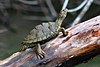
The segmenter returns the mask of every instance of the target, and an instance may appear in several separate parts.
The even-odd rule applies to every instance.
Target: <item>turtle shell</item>
[[[47,40],[49,40],[54,37],[58,35],[57,29],[58,29],[56,24],[54,23],[56,22],[51,22],[47,23],[43,23],[39,25],[38,25],[31,31],[30,32],[25,39],[24,38],[23,44],[28,44],[40,42]]]

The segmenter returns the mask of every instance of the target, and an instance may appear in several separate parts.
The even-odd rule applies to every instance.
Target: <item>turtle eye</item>
[[[62,11],[62,13],[65,12],[65,9],[62,9],[61,13]]]
[[[64,11],[64,9],[61,10]]]

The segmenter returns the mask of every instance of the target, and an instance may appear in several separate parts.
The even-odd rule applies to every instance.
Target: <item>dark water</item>
[[[34,25],[35,27],[38,23],[39,25],[39,21],[29,21],[21,18],[21,16],[19,19],[19,16],[12,16],[10,20],[11,22],[11,26],[13,26],[16,31],[16,33],[13,33],[9,31],[6,31],[2,33],[0,33],[0,60],[1,60],[9,56],[15,52],[18,51],[21,46],[20,44],[24,38],[29,32],[30,30],[34,28]]]
[[[100,55],[98,56],[97,56],[90,60],[86,63],[83,63],[76,66],[74,67],[100,67],[100,62],[99,64],[100,60]]]

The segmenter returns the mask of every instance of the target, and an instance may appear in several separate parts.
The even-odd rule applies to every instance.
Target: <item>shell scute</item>
[[[48,39],[49,37],[52,38],[51,35],[52,37],[55,33],[57,29],[55,26],[56,26],[54,22],[51,22],[47,23],[43,23],[40,25],[38,25],[31,31],[30,32],[24,40],[23,42],[27,44],[28,43],[33,43],[42,41]]]

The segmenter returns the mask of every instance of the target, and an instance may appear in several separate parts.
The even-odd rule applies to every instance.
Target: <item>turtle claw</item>
[[[40,51],[42,52],[39,52],[36,54],[38,59],[43,59],[44,58],[46,53],[42,50]]]

